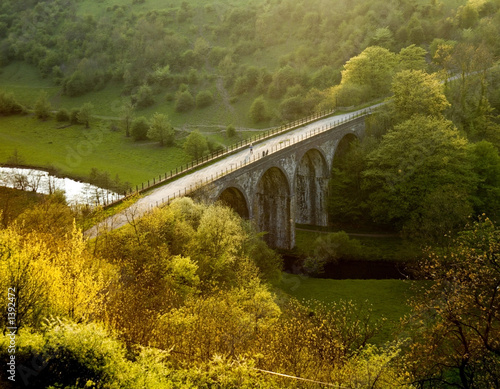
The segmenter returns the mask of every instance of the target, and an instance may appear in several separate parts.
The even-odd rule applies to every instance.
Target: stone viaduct
[[[298,139],[292,144],[256,160],[213,181],[202,190],[203,196],[208,201],[221,201],[233,208],[242,217],[253,220],[258,230],[267,232],[264,238],[269,245],[276,248],[291,249],[295,244],[295,223],[323,226],[328,225],[326,202],[330,174],[335,155],[353,139],[363,137],[365,128],[365,117],[361,116],[304,139]]]

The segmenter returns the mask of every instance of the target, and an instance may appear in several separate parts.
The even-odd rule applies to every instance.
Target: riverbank
[[[68,178],[62,178],[55,175],[51,174],[49,169],[38,169],[23,167],[6,167],[0,166],[0,186],[30,192],[44,194],[51,194],[57,191],[64,191],[67,202],[71,204],[101,205],[115,201],[121,197],[121,195],[108,189],[85,182],[75,180]]]

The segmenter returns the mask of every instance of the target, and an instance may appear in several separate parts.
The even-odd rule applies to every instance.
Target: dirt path
[[[230,97],[228,92],[224,85],[224,80],[222,76],[219,76],[216,81],[216,86],[222,98],[225,108],[233,114],[235,114],[235,110],[233,106],[230,103]]]

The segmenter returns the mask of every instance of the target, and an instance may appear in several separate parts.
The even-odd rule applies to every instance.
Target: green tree
[[[70,119],[70,115],[67,109],[63,108],[56,112],[56,120],[60,122],[69,121]]]
[[[201,157],[205,153],[208,148],[207,141],[205,137],[197,130],[193,130],[190,134],[186,139],[183,148],[186,153],[196,160]]]
[[[479,14],[477,10],[475,5],[471,4],[467,4],[467,5],[459,7],[457,12],[457,16],[458,22],[460,27],[466,29],[474,27],[478,23],[479,19]]]
[[[137,106],[137,107],[144,108],[153,105],[155,101],[154,98],[152,89],[149,85],[145,84],[140,87],[135,95],[132,100]]]
[[[173,128],[166,114],[155,113],[152,118],[149,129],[147,135],[148,138],[158,142],[162,146],[166,145],[169,146],[173,145],[175,133]]]
[[[125,130],[126,137],[130,137],[130,134],[131,128],[134,118],[135,105],[130,102],[127,102],[122,106],[120,110],[121,118],[122,123]]]
[[[92,111],[94,107],[92,103],[88,102],[82,105],[79,110],[77,116],[78,122],[85,125],[86,129],[90,127],[90,122],[92,115]]]
[[[202,108],[212,104],[212,103],[214,99],[213,95],[210,91],[206,90],[204,91],[200,91],[196,96],[196,105],[198,108]]]
[[[267,107],[265,100],[263,96],[260,96],[254,100],[250,108],[249,115],[251,120],[255,123],[260,123],[260,122],[268,120],[269,118]]]
[[[404,231],[410,236],[431,239],[440,239],[447,233],[464,224],[472,210],[470,200],[474,187],[474,178],[467,150],[467,141],[459,136],[458,132],[451,122],[441,118],[414,115],[412,118],[396,126],[384,136],[379,147],[369,154],[367,168],[364,173],[364,188],[371,193],[369,201],[372,215],[376,221],[391,224]]]
[[[183,112],[191,110],[194,106],[195,105],[195,101],[193,97],[189,91],[187,90],[177,93],[175,104],[175,110],[178,112]]]
[[[278,70],[273,76],[271,84],[269,86],[268,92],[270,97],[275,98],[279,98],[283,96],[286,92],[289,87],[297,84],[300,80],[299,76],[298,71],[289,65],[288,65]]]
[[[6,116],[15,114],[19,114],[25,112],[25,108],[20,104],[17,101],[12,93],[7,93],[0,90],[0,114]]]
[[[150,127],[149,123],[145,117],[141,116],[142,117],[135,118],[132,123],[131,126],[131,134],[135,141],[145,140],[148,139],[148,131]]]
[[[48,101],[48,97],[46,91],[42,91],[39,96],[36,102],[35,103],[34,109],[35,115],[38,119],[45,120],[49,118],[50,117],[52,108],[50,102]]]
[[[73,124],[78,124],[79,122],[78,116],[79,116],[80,109],[76,108],[72,108],[69,114],[70,123]]]
[[[314,255],[306,259],[304,263],[304,267],[307,272],[312,275],[317,275],[323,273],[324,267],[327,263],[335,263],[340,259],[352,260],[356,258],[361,251],[361,245],[359,241],[353,238],[350,238],[344,230],[318,237],[314,242]]]
[[[392,102],[394,106],[396,116],[401,120],[406,120],[417,114],[435,116],[439,116],[450,106],[444,94],[444,87],[434,75],[430,75],[419,70],[406,70],[401,72],[397,73],[392,84],[392,88],[394,95]]]
[[[473,170],[477,176],[477,187],[475,195],[474,209],[476,214],[486,214],[492,221],[500,221],[500,156],[497,148],[489,142],[482,141],[471,145],[471,157]]]
[[[425,58],[427,53],[426,50],[413,44],[407,47],[401,49],[398,56],[400,61],[399,68],[401,70],[419,70],[424,71],[427,67],[426,59]]]
[[[396,69],[397,63],[397,55],[384,48],[376,46],[370,46],[357,56],[353,57],[345,63],[342,73],[341,87],[345,84],[353,84],[368,87],[367,92],[369,93],[365,98],[372,98],[385,96],[389,93],[391,81]]]
[[[235,136],[236,134],[236,128],[232,125],[228,125],[226,128],[226,136],[229,138],[231,138]]]
[[[63,83],[63,93],[71,97],[79,96],[84,94],[89,91],[92,87],[92,83],[88,79],[81,70],[76,70],[73,74],[65,79]]]
[[[329,219],[333,223],[352,223],[369,222],[369,211],[367,208],[367,202],[369,193],[363,188],[363,173],[367,166],[369,152],[374,150],[375,145],[371,138],[366,138],[361,142],[355,141],[350,143],[348,148],[344,154],[335,157],[329,182],[327,203]]]
[[[421,289],[414,297],[412,314],[408,321],[407,333],[411,341],[405,364],[413,375],[413,381],[425,387],[426,383],[433,382],[440,387],[454,387],[466,389],[485,388],[500,382],[500,264],[498,260],[500,253],[500,231],[488,218],[482,218],[466,228],[443,254],[431,253],[428,259],[420,264],[421,275],[432,281],[425,290]]]

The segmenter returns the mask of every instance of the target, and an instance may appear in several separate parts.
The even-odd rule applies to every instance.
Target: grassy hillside
[[[60,174],[83,179],[89,175],[92,168],[96,168],[100,171],[107,171],[113,179],[117,174],[121,181],[137,185],[193,160],[179,147],[187,133],[178,132],[176,146],[170,147],[159,147],[156,142],[148,141],[135,142],[130,138],[126,138],[122,132],[110,129],[108,122],[95,120],[89,130],[80,125],[70,125],[52,120],[40,121],[33,117],[18,116],[0,117],[0,161],[8,162],[16,152],[20,160],[16,162],[23,165],[44,167],[57,170]],[[229,145],[241,138],[253,135],[253,131],[243,132],[237,137],[229,138],[219,128],[200,128],[215,144]]]

